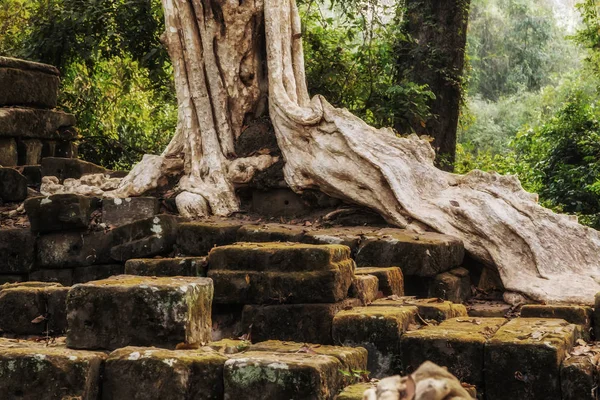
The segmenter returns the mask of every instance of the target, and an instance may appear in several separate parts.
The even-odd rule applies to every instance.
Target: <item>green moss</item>
[[[359,383],[346,387],[336,398],[336,400],[362,400],[364,392],[369,389],[377,386],[373,383]]]

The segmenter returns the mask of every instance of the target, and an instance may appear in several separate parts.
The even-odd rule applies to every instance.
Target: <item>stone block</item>
[[[192,222],[180,224],[177,237],[177,245],[180,252],[186,255],[195,256],[206,256],[213,247],[231,244],[237,242],[237,232],[243,225],[234,221],[208,222]]]
[[[378,298],[379,292],[379,281],[377,277],[373,275],[355,275],[353,278],[352,283],[349,290],[349,297],[359,299],[363,305],[367,305],[371,303]]]
[[[376,388],[377,385],[374,383],[369,382],[365,383],[359,383],[345,387],[338,395],[335,400],[363,400],[363,395],[365,391],[372,388]]]
[[[61,346],[47,347],[43,342],[39,344],[20,347],[4,346],[0,345],[0,391],[3,399],[36,400],[64,400],[71,399],[94,400],[98,399],[99,394],[102,365],[106,355],[99,352],[80,351],[68,349]]]
[[[592,326],[592,319],[593,311],[592,307],[575,305],[544,305],[531,304],[522,306],[520,316],[526,318],[555,318],[562,319],[572,324],[579,325],[584,339],[589,340],[591,336]]]
[[[271,224],[265,224],[263,225],[243,225],[237,232],[237,242],[301,242],[306,229],[300,226]]]
[[[152,217],[158,214],[159,208],[158,199],[154,197],[137,197],[135,198],[128,198],[122,199],[118,198],[112,199],[104,199],[102,205],[102,222],[112,226],[118,226],[127,224],[138,220]]]
[[[347,247],[338,245],[317,245],[282,243],[237,243],[239,244],[214,248],[209,255],[209,266],[208,277],[214,280],[215,288],[215,303],[220,304],[319,303],[334,303],[346,298],[351,282],[354,270],[354,262]]]
[[[56,282],[66,286],[71,286],[73,283],[73,269],[67,268],[54,268],[52,269],[43,269],[32,271],[29,275],[29,280],[33,281],[46,282]]]
[[[211,332],[211,306],[213,291],[212,283],[209,279],[187,277],[155,278],[122,275],[104,280],[94,281],[73,286],[67,298],[67,316],[69,329],[67,335],[67,345],[72,348],[101,349],[114,349],[131,345],[173,348],[179,343],[199,344],[209,342]]]
[[[470,303],[467,307],[468,315],[474,317],[505,317],[512,307],[508,304],[498,301],[479,301]]]
[[[329,356],[300,353],[294,354],[258,352],[251,351],[240,354],[234,355],[225,363],[224,373],[225,400],[242,399],[248,400],[301,399],[332,399],[341,387],[342,380],[340,370],[341,364],[337,358]]]
[[[154,400],[222,399],[224,394],[223,379],[223,369],[227,358],[216,352],[202,349],[194,350],[169,350],[152,347],[126,347],[112,352],[106,360],[104,372],[102,390],[104,399],[119,400]]]
[[[39,186],[41,183],[41,165],[25,165],[16,168],[27,180],[28,186]]]
[[[569,358],[564,361],[561,367],[560,376],[562,400],[597,400],[598,381],[600,374],[600,368],[592,361],[588,355],[576,355]]]
[[[105,168],[83,160],[57,157],[48,157],[43,159],[41,164],[42,168],[42,176],[54,176],[58,178],[61,183],[65,179],[71,178],[74,179],[80,179],[82,176],[90,174],[102,174],[106,172]]]
[[[417,307],[411,306],[405,307],[359,307],[339,312],[334,318],[333,325],[333,335],[334,343],[346,346],[360,346],[366,348],[368,352],[368,368],[372,377],[379,378],[400,373],[402,369],[400,347],[400,340],[403,334],[410,328],[416,328]]]
[[[419,316],[427,321],[441,322],[448,319],[458,317],[466,317],[468,314],[465,306],[461,304],[457,304],[439,299],[416,299],[412,297],[396,297],[392,296],[384,299],[379,299],[373,302],[371,306],[398,307],[413,306],[417,307]]]
[[[124,266],[120,264],[106,264],[104,265],[94,265],[82,267],[78,267],[73,269],[73,283],[85,283],[90,281],[101,280],[106,279],[112,276],[120,275],[124,273]]]
[[[484,349],[487,342],[507,320],[503,318],[463,318],[448,319],[437,326],[433,325],[425,326],[418,330],[407,332],[401,339],[402,361],[407,373],[413,373],[424,361],[431,361],[441,366],[447,367],[449,371],[460,380],[482,389],[484,384]]]
[[[242,311],[244,306],[240,304],[223,305],[213,304],[212,311],[212,340],[215,341],[227,339],[227,338],[240,337],[244,334],[250,333],[248,327],[243,327],[242,322]]]
[[[18,141],[18,165],[39,165],[41,161],[42,151],[43,145],[40,139],[23,139]]]
[[[56,140],[43,140],[42,143],[43,143],[42,152],[42,158],[51,157],[55,157],[56,151],[56,147],[57,143]]]
[[[123,225],[112,230],[113,239],[115,244],[110,253],[112,258],[117,261],[124,262],[130,259],[152,257],[166,254],[172,251],[177,235],[179,221],[179,217],[165,214],[161,214],[153,217],[141,220],[125,225]]]
[[[55,152],[55,156],[64,158],[69,159],[76,159],[78,156],[78,146],[75,142],[68,140],[60,140],[56,142]]]
[[[538,399],[561,400],[560,366],[566,355],[572,348],[577,336],[578,330],[577,326],[559,319],[517,318],[504,325],[485,346],[485,381],[486,395],[489,400]]]
[[[27,106],[52,109],[56,107],[60,80],[58,71],[49,67],[45,69],[28,67],[30,62],[19,60],[19,63],[9,63],[5,65],[3,56],[0,60],[0,85],[3,89],[0,95],[0,106]]]
[[[469,271],[464,268],[456,268],[444,273],[439,274],[435,276],[430,284],[428,294],[429,297],[436,297],[456,303],[463,303],[471,297],[471,282],[469,274]]]
[[[0,331],[20,335],[31,335],[54,334],[63,333],[66,329],[66,306],[65,302],[69,287],[39,285],[35,282],[29,285],[16,285],[0,287]]]
[[[91,213],[97,207],[96,203],[92,198],[71,194],[56,194],[48,197],[37,197],[28,199],[25,203],[25,210],[31,225],[31,230],[39,233],[58,231],[79,230],[86,229],[89,225]]]
[[[404,281],[402,272],[400,268],[396,267],[378,268],[380,267],[362,267],[356,269],[355,273],[357,276],[364,275],[372,275],[377,277],[379,290],[385,296],[404,296]]]
[[[361,238],[367,233],[372,233],[375,228],[345,227],[338,228],[322,229],[308,231],[306,233],[302,240],[304,243],[317,244],[338,244],[348,246],[351,250],[352,254],[355,254],[361,241]]]
[[[22,274],[27,273],[32,269],[34,262],[34,256],[35,238],[28,229],[0,229],[0,274]]]
[[[23,282],[28,280],[28,275],[26,274],[22,274],[20,275],[0,275],[0,286],[6,284],[18,283]]]
[[[199,276],[206,277],[208,265],[206,257],[184,257],[180,258],[168,258],[146,259],[130,259],[125,264],[125,273],[129,275],[156,276]]]
[[[17,166],[18,162],[18,157],[16,140],[13,138],[0,138],[0,166],[7,167],[12,167]]]
[[[336,303],[328,304],[290,304],[261,306],[257,305],[247,305],[243,307],[242,322],[243,331],[248,331],[253,341],[279,340],[307,343],[333,344],[332,332],[333,320],[336,314],[340,311],[363,305],[358,299],[347,299]]]
[[[38,238],[36,254],[37,266],[43,268],[85,267],[95,264],[109,264],[113,262],[109,252],[114,244],[114,237],[111,231],[106,232],[102,231],[94,232],[59,232],[42,235]]]
[[[464,249],[462,241],[454,237],[435,233],[416,234],[397,229],[382,229],[372,236],[368,236],[361,244],[357,252],[356,259],[358,267],[387,267],[396,266],[401,268],[404,275],[414,275],[424,277],[432,277],[460,265],[464,257]]]
[[[260,190],[254,190],[252,193],[252,210],[258,214],[273,217],[290,217],[303,215],[309,212],[310,208],[303,200],[300,196],[289,189],[271,189],[266,191]]]
[[[68,140],[75,138],[77,134],[74,130],[69,128],[76,124],[76,120],[74,115],[59,111],[14,107],[9,108],[0,108],[0,137],[17,137],[22,138],[55,139],[61,138]]]
[[[20,202],[26,199],[27,195],[27,179],[15,169],[0,167],[0,200],[3,202]]]

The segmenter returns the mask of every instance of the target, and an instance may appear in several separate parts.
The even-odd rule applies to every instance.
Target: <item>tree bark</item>
[[[462,94],[462,79],[465,61],[465,50],[470,0],[407,0],[406,5],[407,9],[404,22],[404,30],[411,39],[398,45],[398,57],[397,68],[399,79],[407,78],[422,85],[427,84],[436,97],[428,103],[433,116],[426,121],[412,121],[411,126],[417,134],[431,136],[437,153],[437,166],[451,172],[455,161],[457,132]]]

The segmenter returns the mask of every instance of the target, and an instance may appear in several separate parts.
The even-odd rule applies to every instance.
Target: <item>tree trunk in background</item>
[[[404,30],[413,39],[399,44],[398,73],[400,78],[407,78],[419,84],[427,84],[436,97],[429,102],[432,117],[426,121],[414,121],[411,125],[417,134],[431,136],[434,140],[433,145],[437,153],[436,164],[443,169],[452,170],[455,159],[456,147],[456,137],[462,94],[462,78],[465,61],[465,50],[470,0],[407,0],[407,11],[405,15]]]

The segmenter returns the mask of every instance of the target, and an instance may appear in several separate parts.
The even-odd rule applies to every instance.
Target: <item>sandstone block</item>
[[[25,202],[25,209],[31,225],[31,230],[35,232],[47,232],[69,230],[79,230],[87,228],[89,225],[91,213],[96,207],[96,202],[92,199],[88,197],[71,194],[57,194],[46,197],[37,197],[29,199]]]
[[[100,280],[106,279],[112,276],[120,275],[124,273],[124,266],[120,264],[108,264],[106,265],[95,265],[83,267],[78,267],[73,269],[73,283],[83,283],[91,281]]]
[[[179,249],[183,254],[197,256],[206,256],[213,247],[231,244],[236,242],[237,232],[243,224],[240,223],[224,221],[222,222],[193,222],[180,224],[177,236],[177,245]]]
[[[61,182],[69,178],[76,179],[80,179],[82,176],[90,174],[102,174],[106,172],[105,168],[83,160],[57,157],[47,157],[43,159],[41,164],[42,168],[42,176],[56,176]]]
[[[0,167],[0,200],[4,202],[19,202],[24,200],[27,196],[27,179],[16,170],[12,168],[6,168]]]
[[[0,137],[38,138],[39,139],[56,139],[61,138],[65,140],[69,140],[74,139],[77,135],[76,131],[71,128],[77,123],[74,115],[58,111],[50,110],[45,110],[29,108],[12,107],[10,108],[0,108]]]
[[[563,320],[554,319],[519,318],[511,321],[503,326],[485,346],[485,381],[486,395],[488,400],[529,399],[555,399],[561,399],[560,366],[566,355],[571,349],[577,337],[578,327]]]
[[[64,158],[69,159],[76,159],[78,156],[78,146],[75,142],[68,140],[60,140],[56,142],[55,152],[55,156]]]
[[[224,340],[228,338],[240,337],[244,334],[249,333],[250,329],[242,326],[242,311],[244,306],[240,304],[213,304],[212,311],[212,340],[215,341]]]
[[[431,325],[407,333],[401,338],[402,360],[407,373],[412,373],[424,362],[428,360],[445,367],[460,380],[476,386],[482,390],[484,382],[484,347],[487,342],[507,320],[503,318],[466,318],[455,318],[442,322],[439,326]]]
[[[5,284],[9,284],[23,282],[28,280],[28,275],[26,274],[22,274],[20,275],[0,275],[0,286]]]
[[[471,297],[471,282],[469,274],[469,271],[464,268],[456,268],[444,273],[439,274],[434,277],[432,282],[430,283],[428,296],[444,299],[456,303],[463,303]]]
[[[99,397],[100,378],[103,362],[106,357],[103,353],[95,352],[71,350],[63,347],[46,347],[42,344],[19,347],[8,347],[0,345],[0,391],[3,399],[36,400],[40,399],[49,400],[61,400],[72,399],[95,400]]]
[[[67,345],[72,348],[101,349],[114,349],[131,345],[173,348],[179,343],[204,343],[210,341],[211,325],[211,306],[213,291],[212,282],[205,278],[152,278],[122,275],[104,280],[94,281],[73,286],[67,298],[67,314],[68,324]]]
[[[103,381],[103,399],[118,400],[157,400],[222,399],[224,394],[223,381],[223,369],[227,358],[213,351],[200,349],[196,350],[169,350],[152,347],[126,347],[112,352],[106,360]]]
[[[102,222],[112,226],[118,226],[127,224],[142,219],[150,218],[158,214],[159,208],[158,199],[154,197],[135,197],[137,198],[113,199],[104,199],[102,205]]]
[[[263,225],[243,225],[237,232],[237,242],[301,242],[305,231],[305,230],[302,226],[270,224],[265,224]]]
[[[110,251],[114,243],[114,237],[111,231],[108,232],[98,231],[96,232],[59,232],[42,235],[38,238],[36,252],[37,266],[45,268],[85,267],[95,264],[108,264],[113,262],[110,255]]]
[[[417,307],[420,317],[426,320],[430,320],[440,322],[451,318],[467,316],[467,311],[465,306],[461,304],[455,304],[451,302],[438,299],[417,299],[410,297],[401,297],[397,298],[392,296],[384,299],[378,299],[371,304],[374,306],[396,307],[413,306]]]
[[[0,138],[0,166],[7,167],[12,167],[17,166],[18,162],[18,157],[16,140],[13,138]]]
[[[410,328],[416,328],[417,307],[408,306],[406,307],[358,307],[340,312],[334,317],[333,326],[333,335],[334,343],[346,346],[360,346],[366,348],[368,352],[368,369],[373,377],[379,378],[402,372],[400,348],[400,340],[403,334]]]
[[[20,274],[29,272],[32,268],[34,263],[34,252],[35,238],[28,229],[0,229],[0,274]]]
[[[56,151],[56,144],[57,144],[56,140],[43,140],[42,143],[43,143],[42,154],[42,158],[51,157],[55,157]]]
[[[367,383],[359,383],[345,387],[341,393],[336,397],[336,400],[363,400],[363,395],[366,390],[376,387],[376,384],[369,382]]]
[[[46,282],[55,282],[65,286],[71,286],[73,283],[73,269],[67,268],[54,268],[52,269],[42,269],[30,272],[29,276],[29,280],[33,281]]]
[[[497,301],[479,301],[470,303],[467,308],[468,310],[468,315],[474,317],[499,317],[497,318],[505,317],[507,313],[511,310],[511,306],[503,302]]]
[[[587,340],[589,340],[591,336],[592,326],[592,319],[593,311],[592,307],[587,306],[569,305],[538,305],[531,304],[525,305],[521,308],[521,317],[528,318],[555,318],[562,319],[572,324],[580,325],[583,337]]]
[[[257,305],[247,305],[243,307],[242,326],[244,331],[249,330],[253,341],[263,341],[272,339],[305,343],[333,344],[332,333],[333,320],[336,314],[343,310],[362,305],[358,299],[347,299],[336,303],[328,304],[290,304],[261,306]]]
[[[43,144],[40,139],[24,139],[18,141],[18,165],[36,165],[40,164],[41,160]]]
[[[261,190],[254,190],[252,193],[252,207],[253,211],[262,215],[277,217],[289,217],[302,215],[310,211],[310,207],[304,202],[300,196],[289,189],[273,189],[265,191]]]
[[[123,225],[112,230],[113,240],[115,244],[111,250],[110,254],[114,260],[123,262],[130,259],[151,257],[168,253],[172,251],[176,238],[179,221],[179,218],[171,215],[162,214],[153,217],[141,220],[125,225]]]
[[[379,290],[385,296],[404,296],[404,281],[402,272],[400,268],[396,267],[378,268],[380,267],[362,267],[356,269],[355,274],[359,276],[362,275],[372,275],[377,277]]]
[[[369,304],[378,298],[379,290],[379,280],[375,275],[354,275],[352,282],[349,292],[349,297],[359,299],[364,306]]]
[[[564,361],[561,367],[560,376],[562,400],[597,400],[598,380],[600,376],[600,368],[593,363],[589,356],[581,355],[568,358]]]
[[[368,237],[361,244],[357,252],[356,259],[358,267],[387,267],[396,266],[401,268],[404,275],[413,275],[425,277],[431,277],[451,269],[461,264],[464,257],[464,248],[462,242],[458,239],[450,236],[433,233],[416,234],[396,229],[384,229],[377,232],[376,237]]]
[[[347,247],[336,245],[317,245],[282,243],[240,243],[238,244],[214,248],[209,255],[209,268],[208,277],[214,280],[215,288],[215,303],[226,304],[312,303],[332,303],[346,299],[354,271],[354,262]]]
[[[16,168],[27,180],[28,186],[39,186],[41,183],[41,165],[25,165]]]
[[[19,60],[19,62],[4,62],[5,58],[3,56],[0,60],[0,87],[4,88],[0,95],[0,106],[29,106],[43,108],[55,108],[57,104],[58,91],[60,81],[58,71],[48,66],[45,68],[30,67],[30,62]]]
[[[130,259],[125,264],[125,273],[129,275],[156,276],[202,276],[206,277],[208,266],[206,257],[184,257],[180,258],[169,258],[147,259]]]

